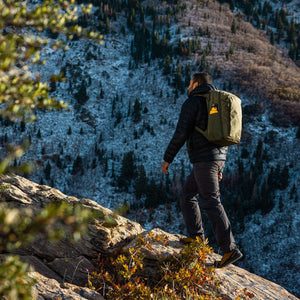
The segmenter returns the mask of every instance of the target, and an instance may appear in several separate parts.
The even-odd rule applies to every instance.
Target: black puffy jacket
[[[216,89],[213,85],[206,84],[196,87],[190,94],[188,99],[183,103],[175,132],[165,152],[164,159],[166,162],[171,163],[182,146],[187,142],[187,147],[189,156],[191,163],[207,161],[226,160],[227,147],[220,147],[210,142],[200,133],[195,128],[196,125],[202,129],[205,130],[207,126],[207,107],[205,98],[200,95],[208,92],[208,91]]]

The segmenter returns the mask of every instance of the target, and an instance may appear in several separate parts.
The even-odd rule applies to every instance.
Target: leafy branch
[[[38,66],[47,62],[41,58],[41,51],[46,47],[56,50],[61,49],[67,50],[66,42],[76,36],[90,39],[100,44],[103,37],[100,33],[78,26],[77,21],[80,16],[91,14],[92,5],[76,5],[74,0],[61,0],[57,1],[53,0],[48,0],[42,1],[37,4],[33,4],[26,1],[5,0],[0,0],[0,118],[16,121],[30,122],[36,120],[36,111],[39,109],[58,110],[67,108],[67,104],[63,101],[50,96],[50,90],[48,82],[42,80],[39,72],[33,72],[33,66]],[[21,156],[26,149],[20,146],[8,154],[1,163],[0,168],[0,174],[8,171],[10,161]],[[56,75],[52,74],[48,79],[52,82],[63,81],[64,79],[62,74]],[[58,38],[54,39],[47,38],[45,33],[46,29],[52,33],[57,34]]]

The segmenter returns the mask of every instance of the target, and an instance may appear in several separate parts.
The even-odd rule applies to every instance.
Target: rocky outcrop
[[[120,247],[130,246],[138,234],[148,234],[140,225],[121,216],[117,216],[111,211],[88,199],[79,199],[65,195],[54,188],[34,183],[21,176],[0,176],[0,185],[5,187],[1,192],[1,199],[14,208],[30,207],[35,210],[40,208],[52,201],[60,202],[65,201],[72,203],[79,203],[91,209],[102,211],[106,216],[113,215],[114,226],[106,226],[104,220],[97,220],[89,226],[88,236],[74,244],[66,239],[54,244],[40,236],[32,245],[18,251],[18,255],[29,264],[30,275],[37,280],[33,290],[33,299],[104,299],[101,295],[88,287],[87,281],[88,273],[95,268],[94,261],[100,253],[108,254]],[[232,265],[223,269],[216,270],[216,276],[221,282],[219,293],[226,299],[236,299],[237,295],[244,289],[254,294],[254,299],[289,299],[293,300],[298,299],[278,285]],[[156,243],[152,249],[145,249],[146,258],[149,265],[155,265],[155,260],[181,251],[180,235],[169,234],[160,229],[153,229],[153,234],[164,234],[169,243],[165,246]],[[209,259],[211,261],[219,257],[214,253]]]

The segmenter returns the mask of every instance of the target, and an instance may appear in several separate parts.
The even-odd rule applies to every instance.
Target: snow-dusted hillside
[[[124,153],[134,151],[136,165],[144,165],[148,178],[153,177],[158,182],[166,179],[160,169],[164,152],[175,128],[181,105],[186,98],[186,94],[180,94],[176,100],[174,88],[168,84],[167,77],[163,74],[160,59],[152,60],[148,63],[140,63],[134,68],[128,68],[131,60],[130,50],[133,33],[127,29],[125,34],[119,32],[120,23],[126,23],[126,19],[121,16],[110,26],[116,30],[105,35],[103,45],[96,46],[85,40],[71,41],[69,51],[46,49],[41,54],[48,59],[47,65],[33,71],[39,71],[45,80],[53,73],[59,73],[64,66],[67,79],[66,83],[57,83],[54,94],[58,99],[62,98],[69,102],[69,110],[58,112],[39,111],[37,121],[33,124],[27,124],[24,133],[20,129],[20,125],[2,126],[2,135],[7,135],[9,141],[20,142],[23,136],[30,136],[32,145],[22,159],[37,161],[37,170],[29,176],[31,180],[58,188],[68,195],[96,200],[100,204],[112,209],[125,201],[129,204],[138,203],[131,187],[127,192],[116,187],[116,178],[120,175]],[[264,107],[259,114],[250,115],[245,121],[243,138],[240,147],[230,147],[224,177],[229,179],[236,172],[243,148],[251,154],[242,160],[246,168],[253,164],[253,153],[260,139],[264,141],[263,148],[269,159],[264,162],[264,173],[268,172],[272,167],[288,165],[290,182],[287,188],[274,192],[274,208],[264,216],[258,211],[252,216],[247,216],[243,231],[235,232],[235,236],[245,255],[245,260],[239,264],[262,276],[275,281],[284,286],[292,292],[300,294],[296,287],[300,285],[300,236],[299,165],[298,155],[300,150],[300,143],[296,136],[296,128],[275,126],[271,119],[272,115],[269,105],[255,93],[252,97],[244,95],[237,86],[233,86],[233,92],[239,93],[244,107],[259,103],[264,103]],[[174,202],[148,211],[144,208],[137,211],[130,211],[130,216],[143,224],[148,229],[158,226],[171,233],[184,232],[183,221]],[[182,149],[170,167],[170,180],[180,188],[180,178],[183,169],[186,176],[191,168],[185,149]],[[172,22],[169,29],[175,44],[177,37],[184,39],[193,34],[192,27],[185,26],[179,34],[177,23]],[[88,100],[82,105],[77,105],[76,94],[83,80],[87,86]],[[141,119],[138,123],[133,120],[132,113],[137,98],[141,104]],[[196,58],[182,57],[181,64],[191,63],[192,72],[197,71]],[[74,163],[79,155],[82,160],[82,170],[74,172]],[[221,89],[226,78],[222,77],[213,82]],[[208,44],[209,37],[203,36],[201,40],[203,47]],[[103,151],[103,156],[96,154],[97,150]],[[223,56],[214,58],[222,62]],[[291,192],[293,185],[296,191]]]
[[[65,191],[72,191],[79,196],[92,198],[101,203],[103,200],[108,207],[113,208],[120,200],[117,190],[111,187],[109,183],[112,170],[120,171],[121,159],[124,153],[134,150],[139,162],[145,165],[146,172],[160,174],[160,164],[171,133],[175,126],[178,112],[185,96],[181,96],[175,105],[172,95],[167,98],[168,87],[156,62],[151,66],[145,65],[133,70],[127,70],[130,58],[129,50],[131,37],[128,33],[125,40],[123,36],[106,36],[104,40],[104,46],[99,46],[101,54],[98,60],[85,61],[84,43],[80,41],[76,42],[67,54],[67,61],[74,65],[79,64],[84,73],[91,77],[91,84],[88,89],[89,99],[81,111],[76,111],[73,105],[75,101],[67,92],[68,84],[63,84],[57,88],[57,98],[64,97],[69,103],[71,110],[60,113],[52,112],[45,112],[39,113],[38,122],[28,127],[28,132],[32,132],[32,138],[33,144],[27,156],[34,154],[43,161],[55,154],[60,152],[59,144],[62,145],[64,156],[69,155],[72,159],[66,169],[72,169],[73,160],[78,155],[82,155],[85,165],[91,164],[94,153],[95,144],[104,149],[109,155],[112,151],[117,158],[108,160],[108,172],[104,178],[102,168],[86,169],[84,176],[73,176],[67,173],[63,179],[59,173],[59,169],[54,166],[51,173],[54,185]],[[140,100],[143,108],[147,107],[149,112],[143,113],[141,122],[135,123],[131,116],[127,117],[128,108],[130,104],[132,109],[136,99]],[[123,117],[118,125],[114,126],[115,118],[112,117],[112,101],[117,95],[120,99],[116,104],[116,110],[120,111]],[[140,131],[145,123],[151,124],[155,133],[155,137],[146,131],[139,139],[134,139],[134,130]],[[47,63],[55,69],[60,67],[60,53],[53,53]],[[39,128],[41,132],[41,139],[36,138],[34,132]],[[104,92],[104,98],[100,100],[100,81]],[[40,154],[42,146],[46,148],[46,157]],[[169,123],[165,125],[160,124],[165,117]],[[72,129],[72,135],[67,134],[70,125]],[[127,197],[131,198],[130,194],[121,196],[122,200]],[[33,178],[39,180],[38,172]],[[100,135],[102,135],[103,141],[99,143]],[[163,97],[159,96],[162,89]],[[82,127],[83,134],[79,134]]]

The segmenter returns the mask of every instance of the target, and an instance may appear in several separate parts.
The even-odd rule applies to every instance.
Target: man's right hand
[[[222,172],[218,172],[218,181],[220,182],[222,180],[223,176],[222,177]]]
[[[161,169],[163,173],[168,174],[168,169],[169,163],[165,161],[163,161],[163,163],[161,165]]]

